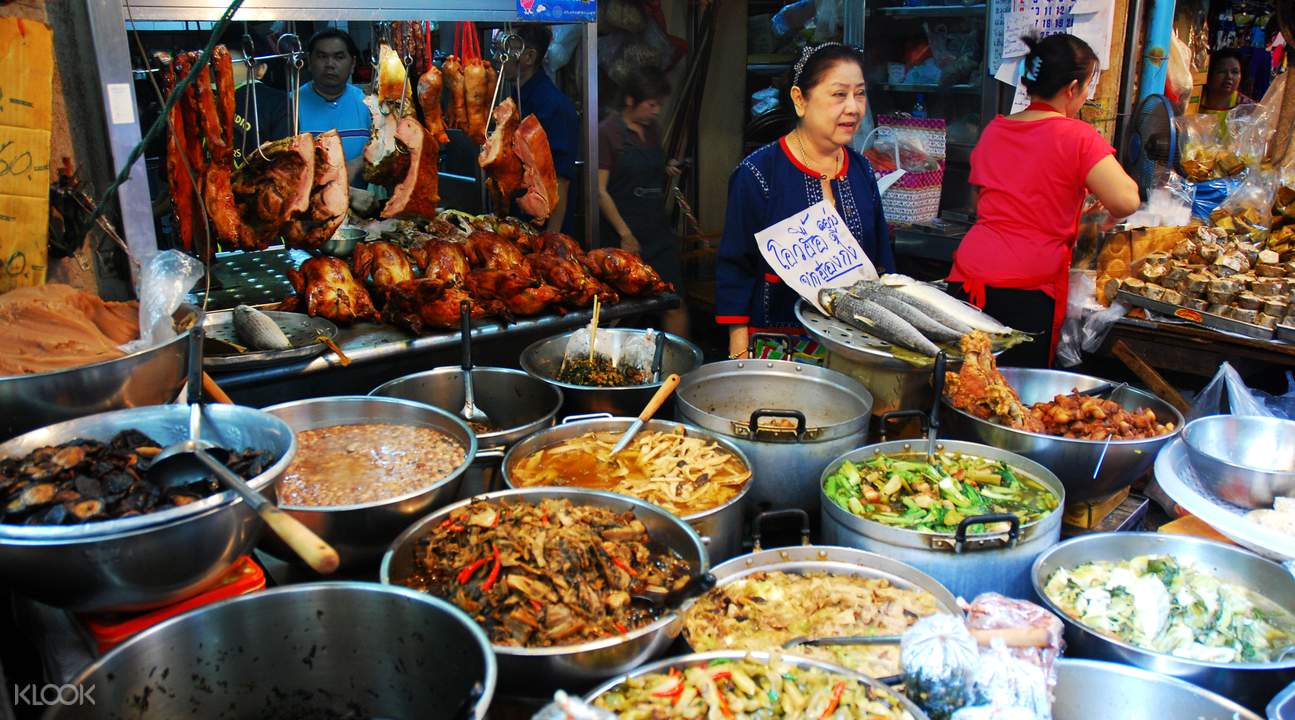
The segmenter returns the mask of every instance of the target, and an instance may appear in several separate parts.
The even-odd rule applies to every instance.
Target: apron
[[[615,161],[615,166],[608,183],[608,192],[626,224],[640,244],[642,257],[664,280],[673,284],[678,291],[682,292],[682,271],[679,244],[667,220],[664,208],[665,198],[662,187],[666,178],[666,157],[662,147],[646,145],[626,127],[621,154]],[[616,237],[610,224],[603,220],[603,237]]]
[[[1068,251],[1059,271],[1053,274],[995,280],[991,283],[992,287],[1006,289],[1027,289],[1050,285],[1054,301],[1051,341],[1049,352],[1049,366],[1053,363],[1063,324],[1067,314],[1071,256]],[[977,279],[969,278],[961,281],[971,303],[983,310],[986,302],[985,295],[986,283]]]

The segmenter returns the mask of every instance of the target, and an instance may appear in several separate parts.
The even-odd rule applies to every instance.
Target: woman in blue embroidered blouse
[[[858,130],[866,105],[862,55],[857,49],[834,42],[805,48],[793,70],[791,97],[799,121],[796,128],[776,142],[759,148],[740,163],[731,176],[724,230],[717,261],[717,322],[729,327],[729,357],[745,356],[749,333],[764,332],[804,335],[792,312],[798,295],[783,284],[758,251],[754,235],[774,223],[802,211],[828,197],[879,272],[894,271],[893,250],[882,211],[880,195],[871,169],[866,160],[846,146]]]

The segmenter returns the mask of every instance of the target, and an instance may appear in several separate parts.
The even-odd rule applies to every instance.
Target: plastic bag
[[[1226,176],[1218,172],[1217,163],[1219,154],[1225,151],[1224,137],[1220,118],[1214,114],[1180,115],[1173,119],[1179,134],[1180,151],[1179,164],[1183,174],[1191,180],[1199,182]]]
[[[1192,195],[1192,217],[1202,220],[1208,221],[1211,213],[1216,209],[1245,181],[1248,174],[1244,173],[1238,176],[1194,183],[1190,184]]]
[[[955,712],[970,702],[973,676],[979,660],[979,652],[976,641],[966,627],[961,617],[947,614],[936,614],[920,619],[904,632],[901,642],[901,662],[903,679],[908,697],[927,713],[931,720],[950,720]]]
[[[923,27],[929,42],[933,57],[940,71],[938,82],[946,85],[964,82],[972,76],[980,64],[980,44],[981,32],[975,29],[950,29],[944,24],[933,25],[924,22]]]
[[[1271,213],[1276,190],[1280,183],[1279,174],[1273,170],[1256,170],[1248,173],[1246,180],[1210,214],[1211,223],[1216,227],[1227,230],[1233,238],[1243,236],[1254,242],[1267,243],[1272,218]]]
[[[974,705],[954,713],[953,720],[976,720],[980,718],[1019,718],[1023,720],[1051,720],[1052,691],[1056,683],[1055,662],[1060,657],[1064,627],[1060,619],[1046,609],[1027,601],[1012,599],[997,593],[983,593],[967,606],[966,626],[972,631],[999,631],[998,635],[990,638],[989,648],[981,650],[978,666],[973,676],[972,696]],[[1019,639],[1009,648],[1005,640],[1006,633]]]
[[[1192,50],[1179,38],[1176,29],[1173,33],[1170,49],[1169,61],[1166,71],[1166,95],[1173,101],[1176,111],[1181,112],[1192,90],[1192,72],[1189,60]]]
[[[1000,640],[994,640],[988,652],[982,654],[974,679],[975,705],[958,710],[951,720],[1051,720],[1051,704],[1045,688],[1046,682],[1043,671],[1037,666],[1012,656]]]
[[[562,690],[555,691],[553,702],[545,706],[533,716],[531,720],[617,720],[614,713],[584,703],[580,698],[570,696]]]
[[[841,26],[843,10],[843,0],[814,0],[815,7],[814,20],[814,40],[819,43],[841,38]]]
[[[1008,655],[1040,669],[1045,684],[1039,689],[1043,691],[1043,717],[1050,716],[1050,695],[1057,682],[1055,665],[1061,654],[1063,643],[1064,624],[1055,614],[1036,604],[1023,600],[1013,599],[997,593],[989,592],[977,596],[966,608],[966,624],[970,630],[1025,630],[1041,635],[1042,645],[1004,648]],[[994,649],[993,655],[1002,655],[1000,651]]]
[[[1227,113],[1225,121],[1225,132],[1227,139],[1227,152],[1218,157],[1219,169],[1228,176],[1235,175],[1245,168],[1257,168],[1267,152],[1268,143],[1273,133],[1273,113],[1271,109],[1259,104],[1238,105]]]
[[[773,17],[771,23],[775,35],[781,37],[788,37],[802,30],[810,20],[814,18],[816,7],[815,0],[800,0],[783,6]]]
[[[1274,417],[1274,415],[1257,395],[1246,386],[1244,381],[1234,368],[1225,360],[1210,382],[1196,395],[1186,419],[1188,422],[1200,417],[1219,414],[1229,414],[1247,416]]]
[[[184,300],[185,296],[204,273],[204,266],[199,260],[176,250],[168,250],[152,255],[141,269],[138,278],[137,294],[139,301],[140,337],[120,347],[123,352],[130,353],[153,347],[174,338],[176,334],[172,318]]]
[[[650,329],[642,334],[631,334],[620,332],[597,332],[594,344],[595,354],[604,356],[610,360],[614,367],[634,367],[645,373],[650,372],[655,353],[656,332]],[[574,332],[569,339],[564,354],[564,363],[571,358],[588,358],[590,351],[590,334],[587,326]]]
[[[1150,190],[1147,201],[1132,215],[1123,221],[1123,225],[1132,228],[1185,226],[1190,224],[1194,208],[1194,185],[1171,170],[1163,185]],[[1207,211],[1203,217],[1209,217]]]
[[[1271,395],[1258,390],[1252,390],[1251,394],[1258,398],[1262,399],[1265,408],[1275,417],[1286,419],[1295,419],[1295,374],[1288,370],[1285,374],[1287,381],[1287,391],[1281,395]]]
[[[863,153],[876,173],[889,173],[899,168],[909,172],[927,172],[939,169],[939,163],[929,155],[920,133],[911,132],[888,126],[874,128],[869,138],[865,140]]]

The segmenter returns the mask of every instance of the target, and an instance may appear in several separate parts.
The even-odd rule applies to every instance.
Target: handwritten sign
[[[832,204],[824,200],[757,233],[755,237],[761,254],[783,282],[821,310],[817,296],[820,289],[847,286],[859,280],[877,278],[876,269]]]
[[[596,0],[517,0],[517,14],[519,20],[530,22],[541,21],[574,22],[592,22],[597,20]]]
[[[42,23],[10,17],[0,18],[0,264],[0,293],[16,288],[44,284],[48,239],[53,52],[51,29]]]

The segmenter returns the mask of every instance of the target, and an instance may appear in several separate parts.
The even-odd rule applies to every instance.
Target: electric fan
[[[1169,172],[1176,169],[1178,161],[1178,136],[1173,120],[1174,112],[1171,104],[1165,96],[1157,94],[1141,99],[1131,117],[1131,125],[1126,133],[1120,157],[1123,168],[1138,184],[1141,197],[1145,202],[1150,189],[1163,184]]]

